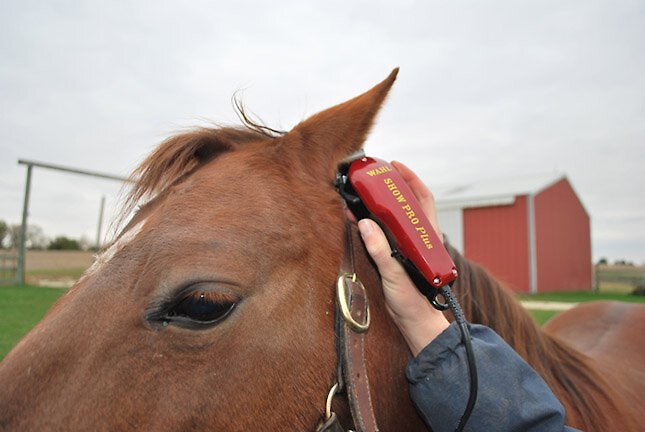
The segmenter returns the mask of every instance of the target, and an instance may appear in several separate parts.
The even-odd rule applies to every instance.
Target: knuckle
[[[388,258],[390,258],[391,254],[388,242],[377,242],[374,246],[372,253],[375,260],[382,262]]]

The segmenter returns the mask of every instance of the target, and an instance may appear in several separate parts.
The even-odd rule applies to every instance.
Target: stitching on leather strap
[[[365,359],[364,342],[364,334],[352,331],[348,324],[343,324],[344,337],[345,380],[348,387],[348,393],[350,401],[350,407],[358,430],[367,432],[378,431],[378,427],[374,415],[374,411],[372,403]],[[348,284],[350,288],[350,309],[355,319],[361,320],[365,318],[368,305],[365,290],[360,282],[353,282]]]

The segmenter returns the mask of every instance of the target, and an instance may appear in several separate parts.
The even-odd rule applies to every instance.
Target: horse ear
[[[310,161],[315,160],[316,164],[323,163],[323,169],[327,170],[331,168],[335,171],[339,162],[347,156],[361,148],[371,128],[375,118],[398,73],[398,68],[395,68],[386,79],[368,91],[350,100],[316,114],[294,127],[287,136],[292,139],[298,139],[305,148],[304,157],[309,167],[313,165]]]

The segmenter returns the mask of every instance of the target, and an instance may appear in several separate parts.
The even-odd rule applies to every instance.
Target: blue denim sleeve
[[[564,425],[565,412],[563,407],[540,376],[507,344],[493,331],[487,327],[479,325],[469,325],[478,373],[478,398],[471,416],[464,431],[574,431]],[[454,431],[465,408],[469,394],[469,379],[465,350],[458,327],[453,323],[407,364],[406,374],[410,384],[411,397],[424,421],[435,432]]]

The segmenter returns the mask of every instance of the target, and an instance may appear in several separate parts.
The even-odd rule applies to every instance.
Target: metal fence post
[[[25,247],[27,230],[28,212],[32,170],[32,164],[27,164],[27,174],[23,207],[22,219],[20,233],[18,252],[18,259],[16,275],[17,284],[25,285]]]
[[[30,192],[32,167],[37,167],[72,173],[112,180],[117,180],[123,182],[130,182],[130,179],[114,175],[90,171],[82,169],[73,168],[57,165],[33,161],[18,159],[18,164],[27,165],[27,176],[23,206],[22,221],[18,249],[18,253],[16,277],[16,283],[25,285],[25,247],[27,231],[28,209]],[[99,235],[101,228],[99,227]]]
[[[97,228],[97,233],[95,246],[97,251],[101,249],[102,237],[101,238],[102,233],[102,229],[104,210],[106,197],[102,194],[99,213],[98,225]]]

